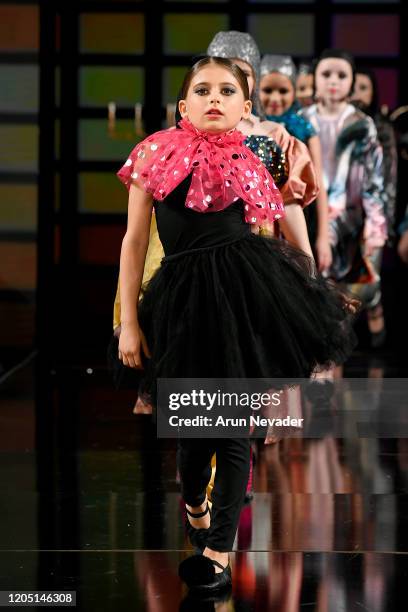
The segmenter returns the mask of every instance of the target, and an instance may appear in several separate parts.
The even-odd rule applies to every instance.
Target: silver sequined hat
[[[302,62],[299,64],[298,71],[298,76],[301,75],[307,75],[312,74],[312,67],[310,63]]]
[[[257,82],[259,79],[260,53],[257,44],[250,34],[237,31],[219,31],[214,37],[208,47],[207,52],[208,56],[214,56],[229,59],[239,59],[248,63],[253,68]]]
[[[296,75],[296,67],[291,57],[283,55],[272,55],[266,54],[262,59],[260,66],[260,73],[261,77],[273,72],[277,72],[289,78],[295,87]]]

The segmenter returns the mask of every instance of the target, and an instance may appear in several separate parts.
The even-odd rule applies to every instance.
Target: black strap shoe
[[[194,528],[188,519],[188,516],[190,516],[197,519],[202,517],[209,513],[211,518],[211,511],[208,502],[206,508],[203,512],[199,513],[193,513],[186,508],[185,508],[187,515],[185,524],[186,528],[190,541],[192,545],[198,552],[202,553],[206,546],[206,540],[208,536],[209,528]]]

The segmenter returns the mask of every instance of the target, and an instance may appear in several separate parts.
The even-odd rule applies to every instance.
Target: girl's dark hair
[[[246,75],[238,66],[228,59],[216,57],[206,56],[199,60],[189,69],[184,78],[179,99],[185,99],[193,77],[204,67],[210,65],[217,65],[226,69],[233,75],[238,82],[243,92],[245,100],[250,99],[248,83]]]
[[[367,76],[370,80],[372,87],[372,99],[371,104],[367,107],[362,108],[362,110],[371,116],[374,116],[378,111],[379,105],[379,101],[377,81],[375,74],[372,70],[368,68],[364,68],[358,65],[355,73],[360,74]]]
[[[344,50],[338,49],[325,49],[321,54],[315,61],[313,65],[313,69],[314,81],[315,79],[317,67],[320,62],[325,59],[333,58],[340,59],[344,60],[350,64],[352,71],[352,82],[350,91],[349,95],[353,92],[354,88],[356,71],[356,67],[355,63],[354,58],[350,53]]]

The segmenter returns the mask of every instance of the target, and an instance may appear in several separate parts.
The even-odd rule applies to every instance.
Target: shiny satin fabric
[[[281,190],[282,197],[285,205],[298,204],[304,207],[309,205],[315,200],[319,192],[319,186],[316,172],[306,145],[296,138],[289,135],[285,129],[282,140],[277,140],[278,144],[283,148],[287,156],[290,170],[288,180]],[[284,147],[283,140],[287,140],[287,146]]]

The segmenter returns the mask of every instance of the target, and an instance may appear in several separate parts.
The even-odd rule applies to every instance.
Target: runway
[[[10,377],[3,387],[5,401],[0,415],[1,461],[0,581],[2,590],[76,590],[78,610],[126,610],[171,612],[181,609],[205,609],[285,612],[303,610],[322,612],[393,612],[405,609],[404,598],[407,578],[408,440],[404,438],[331,437],[330,433],[319,439],[285,439],[268,447],[257,441],[253,500],[243,508],[232,557],[233,591],[229,602],[195,605],[183,602],[186,593],[177,575],[178,563],[192,551],[184,531],[184,513],[179,493],[173,440],[158,440],[150,417],[132,415],[132,393],[113,391],[105,369],[65,368],[42,376],[37,359]],[[373,355],[357,352],[343,373],[349,377],[406,377],[406,365],[391,355]]]

